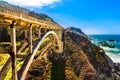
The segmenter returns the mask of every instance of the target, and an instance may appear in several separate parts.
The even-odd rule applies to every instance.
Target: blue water
[[[107,40],[111,40],[120,41],[120,35],[88,35],[91,37],[95,39],[106,41]]]
[[[104,49],[106,53],[113,61],[114,62],[120,62],[120,35],[90,35],[88,36],[92,39],[91,40],[92,43],[97,45]],[[109,44],[111,44],[115,46],[114,48],[111,48],[107,46],[98,45],[100,41],[101,43],[102,41],[105,41]],[[114,40],[112,42],[108,40]]]

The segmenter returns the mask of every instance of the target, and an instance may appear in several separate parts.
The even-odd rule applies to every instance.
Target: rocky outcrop
[[[110,61],[110,58],[105,54],[104,50],[99,47],[96,47],[98,46],[92,44],[89,40],[88,38],[84,37],[84,35],[81,35],[77,34],[70,30],[66,30],[64,36],[64,41],[67,52],[67,56],[66,65],[67,63],[66,68],[67,66],[66,71],[67,71],[66,74],[66,78],[70,78],[67,80],[78,80],[76,79],[81,80],[114,80],[115,76],[113,74],[112,69],[114,69],[113,63],[111,59]],[[73,77],[71,74],[73,74],[74,73]]]
[[[99,42],[100,45],[105,46],[109,46],[109,44],[105,41],[101,42]]]
[[[78,34],[88,37],[82,30],[74,27],[70,27],[66,29],[69,30],[70,30]]]
[[[108,43],[107,41],[103,41],[98,43],[102,46],[110,47],[111,48],[115,48],[115,45],[112,43]],[[113,42],[115,41],[109,40],[109,42]]]
[[[114,67],[115,69],[114,70],[114,74],[116,77],[116,78],[120,79],[120,63],[114,63]]]

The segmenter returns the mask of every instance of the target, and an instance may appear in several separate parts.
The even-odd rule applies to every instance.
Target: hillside
[[[10,4],[8,2],[4,1],[0,1],[0,5],[1,7],[5,7],[5,8],[13,10],[19,12],[23,13],[28,14],[30,11],[21,7]]]

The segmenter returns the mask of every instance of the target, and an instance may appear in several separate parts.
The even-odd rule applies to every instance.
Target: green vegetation
[[[52,22],[56,22],[54,20],[45,14],[39,13],[35,13],[34,11],[30,11],[28,15],[36,18],[41,19],[45,21]]]
[[[50,40],[48,36],[47,38],[45,38],[40,47],[35,56],[35,58],[39,56],[42,48],[45,47]]]
[[[29,48],[27,47],[20,53],[24,54],[28,54]]]
[[[4,64],[8,58],[10,56],[7,54],[0,54],[0,70],[1,68]]]
[[[9,56],[9,54],[1,54],[0,57],[0,67],[2,67],[4,63],[5,63]],[[19,70],[24,62],[25,61],[21,58],[17,58],[17,69]],[[5,80],[9,80],[11,78],[12,74],[12,69],[11,67],[5,78]],[[48,43],[50,39],[48,38],[49,37],[45,38],[40,48],[41,49]],[[8,47],[9,44],[10,46],[10,43],[8,42],[1,42],[0,44],[4,45],[4,48]],[[29,49],[27,46],[22,52],[22,54],[28,54]],[[38,50],[35,57],[39,56],[40,54],[40,50]],[[50,76],[46,76],[48,77],[45,79],[49,80],[50,78]],[[17,42],[17,46],[21,45],[20,44],[20,42]],[[50,71],[49,74],[51,73]],[[2,45],[1,47],[3,47]],[[6,46],[6,44],[7,44],[7,45]]]
[[[23,64],[24,62],[24,60],[20,60],[23,58],[21,58],[17,60],[17,69],[19,70]]]
[[[6,76],[4,80],[9,80],[12,76],[12,68],[10,68],[10,69]]]
[[[9,80],[12,76],[12,68],[10,68],[10,69],[6,76],[4,80]],[[25,61],[18,61],[17,59],[17,69],[19,70],[24,62]]]
[[[49,37],[48,37],[46,38],[45,38],[41,45],[39,49],[41,50],[45,45],[46,47],[46,43],[47,45],[50,41]]]

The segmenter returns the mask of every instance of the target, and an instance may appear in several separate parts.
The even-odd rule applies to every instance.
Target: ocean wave
[[[120,35],[91,35],[89,36],[93,39],[92,40],[91,39],[92,43],[102,48],[103,48],[106,53],[113,61],[114,62],[120,62]],[[107,46],[103,46],[99,44],[101,42],[107,42],[108,44],[109,45]],[[111,46],[108,46],[110,45],[113,45],[112,49]],[[112,41],[111,42],[111,40],[112,40]]]
[[[120,51],[120,49],[116,48],[112,48],[103,46],[99,46],[102,48],[106,51],[110,51],[111,50],[116,51]]]
[[[114,63],[119,63],[120,61],[120,54],[115,54],[108,52],[105,53],[111,58]]]
[[[101,46],[101,48],[103,48],[105,50],[106,54],[107,55],[111,58],[113,62],[120,62],[120,49],[116,48],[112,48],[106,47]]]

